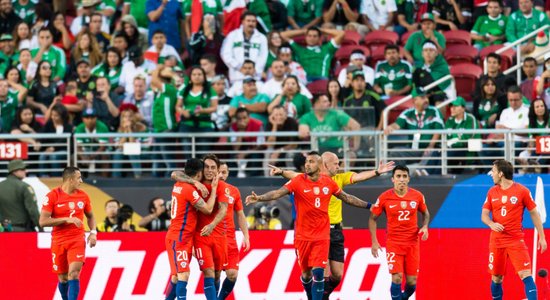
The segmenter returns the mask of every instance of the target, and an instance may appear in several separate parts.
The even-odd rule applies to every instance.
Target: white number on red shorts
[[[177,261],[187,261],[188,259],[188,255],[186,251],[176,251],[177,259]]]
[[[394,257],[395,257],[395,253],[393,252],[389,252],[386,254],[388,263],[393,263],[395,262]]]
[[[203,257],[202,253],[202,249],[201,248],[197,248],[195,249],[196,257],[197,259],[201,259]]]

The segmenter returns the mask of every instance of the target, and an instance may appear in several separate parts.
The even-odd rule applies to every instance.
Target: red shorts
[[[196,234],[194,242],[195,256],[198,261],[201,270],[212,268],[217,271],[225,269],[228,265],[227,243],[225,237],[204,237],[199,235],[201,234]]]
[[[69,265],[74,262],[80,262],[84,263],[85,259],[85,253],[86,243],[84,239],[78,239],[80,240],[67,241],[59,244],[54,242],[53,241],[51,246],[53,267],[53,272],[59,274],[64,274],[68,273]]]
[[[493,275],[504,275],[506,269],[507,257],[509,257],[517,273],[524,270],[530,270],[532,266],[530,257],[527,246],[523,240],[519,240],[511,246],[497,248],[494,244],[490,244],[489,247],[490,252],[489,256],[489,260],[488,269],[489,273]]]
[[[386,250],[386,256],[388,265],[389,273],[392,274],[404,273],[409,276],[417,276],[419,271],[419,263],[420,259],[419,252],[419,244],[405,245],[401,245],[397,244],[387,243]]]
[[[239,254],[239,250],[237,246],[236,240],[233,238],[229,238],[227,241],[227,245],[228,263],[226,267],[224,267],[224,270],[232,269],[237,270],[239,269],[239,263],[240,259]]]
[[[189,239],[185,239],[182,243],[169,239],[165,239],[165,243],[170,265],[171,271],[171,275],[176,275],[177,273],[181,273],[190,272],[190,268],[189,266],[192,254],[193,246],[193,238]]]
[[[318,267],[325,268],[327,264],[330,245],[330,240],[319,240],[313,241],[295,240],[294,243],[299,266],[300,266],[302,272],[309,271],[314,267]]]

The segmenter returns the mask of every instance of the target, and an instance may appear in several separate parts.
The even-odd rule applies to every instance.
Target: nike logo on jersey
[[[307,190],[304,189],[304,193],[307,193],[311,191],[311,189]]]
[[[393,208],[397,206],[398,205],[390,205],[389,208]]]
[[[224,267],[228,265],[228,263],[224,263],[223,266]]]
[[[498,198],[494,198],[493,197],[492,202],[500,200]]]
[[[81,258],[85,256],[83,255],[76,255],[77,258]]]
[[[323,261],[322,264],[326,265],[327,263],[327,261]]]
[[[531,263],[528,262],[523,264],[525,265],[523,266],[527,266]]]
[[[65,204],[57,204],[57,207],[61,207],[65,206]]]

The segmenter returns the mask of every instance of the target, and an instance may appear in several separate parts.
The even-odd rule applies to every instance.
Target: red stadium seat
[[[383,48],[389,44],[396,44],[399,38],[398,34],[392,31],[381,30],[377,30],[368,33],[365,37],[364,44],[369,47],[371,51],[379,47]]]
[[[443,34],[446,40],[446,44],[448,48],[451,45],[461,44],[464,45],[471,45],[471,39],[470,32],[463,30],[451,30],[449,31],[444,31]]]
[[[514,58],[516,54],[516,53],[513,49],[509,49],[504,52],[500,54],[502,59],[501,66],[501,71],[505,71],[513,65]],[[479,57],[480,55],[480,65],[483,70],[483,63],[488,54],[495,52],[499,49],[505,47],[502,45],[491,45],[493,46],[488,46],[483,48],[480,52]]]
[[[404,46],[405,45],[407,41],[410,36],[414,31],[408,31],[401,36],[401,40],[400,44]]]
[[[473,46],[457,44],[446,47],[448,48],[445,51],[444,56],[446,60],[449,65],[453,65],[463,63],[474,63],[476,58],[478,55],[478,50]]]
[[[388,124],[392,124],[398,117],[403,111],[414,106],[413,100],[411,98],[410,100],[403,103],[394,108],[389,112],[388,117]],[[392,97],[385,101],[386,106],[388,106],[393,103],[405,97],[403,96],[394,96],[396,97]]]
[[[307,84],[307,89],[314,95],[318,95],[323,94],[327,92],[327,88],[328,80],[324,79],[320,80],[318,80]]]
[[[369,49],[367,47],[358,45],[344,45],[339,48],[335,54],[335,60],[339,62],[341,65],[345,65],[349,63],[351,53],[355,50],[362,50],[364,53],[366,57],[370,57],[371,53]]]
[[[450,71],[451,75],[453,75],[458,96],[461,96],[468,101],[472,100],[471,96],[471,92],[474,91],[476,82],[483,73],[483,70],[478,65],[470,63],[459,64],[450,66]]]
[[[306,44],[305,35],[300,35],[295,37],[294,36],[293,41],[296,43],[302,46],[306,46]]]
[[[343,45],[359,45],[362,38],[361,34],[360,34],[356,31],[351,31],[347,30],[346,29],[344,38],[342,44]]]
[[[338,78],[339,75],[342,70],[346,68],[349,64],[346,64],[342,65],[337,66],[339,67],[334,68],[334,74],[333,74],[335,78]]]

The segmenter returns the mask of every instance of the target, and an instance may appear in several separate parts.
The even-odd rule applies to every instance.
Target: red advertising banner
[[[87,259],[81,275],[80,299],[163,299],[164,290],[169,279],[169,267],[164,244],[164,233],[146,232],[130,233],[99,233],[97,247],[87,249]],[[490,299],[490,276],[487,272],[489,230],[473,229],[431,229],[428,241],[421,243],[421,263],[417,293],[413,299],[467,299],[472,300]],[[241,253],[239,276],[232,299],[255,300],[290,300],[307,299],[299,281],[300,274],[293,247],[293,231],[252,231],[251,236],[251,251]],[[61,299],[57,291],[57,276],[51,272],[50,234],[46,233],[0,233],[0,242],[3,254],[0,258],[1,271],[5,276],[0,285],[1,299]],[[345,274],[341,285],[330,298],[344,300],[389,299],[390,277],[384,255],[377,259],[372,257],[370,249],[370,237],[367,230],[346,230],[346,255]],[[504,282],[505,299],[524,299],[523,285],[509,264]],[[188,287],[188,299],[205,299],[202,293],[202,279],[196,263],[192,263],[191,276]],[[539,299],[546,299],[547,281],[538,276]],[[546,253],[538,256],[538,268],[550,266],[550,254]],[[532,246],[532,231],[527,231],[526,242]],[[385,241],[385,230],[379,230],[379,241]]]
[[[550,154],[550,136],[537,136],[536,139],[536,154]]]
[[[28,147],[27,143],[15,142],[0,142],[0,160],[28,159]]]

